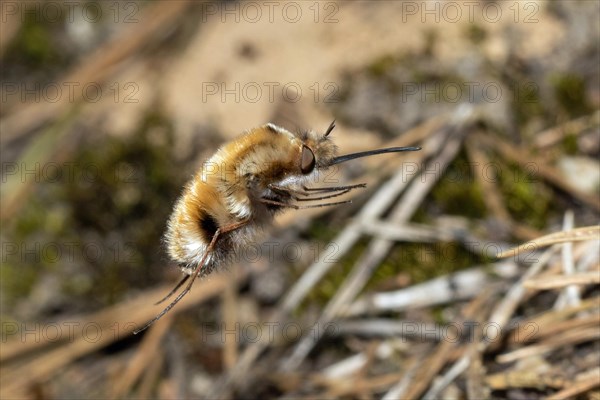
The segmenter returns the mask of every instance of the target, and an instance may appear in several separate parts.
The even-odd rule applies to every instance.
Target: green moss
[[[429,57],[433,55],[436,46],[438,42],[439,36],[439,32],[437,29],[433,29],[429,28],[431,29],[427,29],[423,32],[424,38],[424,43],[423,54]]]
[[[519,79],[509,80],[508,88],[512,90],[512,111],[518,124],[522,126],[532,119],[539,117],[545,118],[549,112],[545,108],[541,98],[540,97],[540,87],[532,80],[528,80],[524,79]]]
[[[379,282],[402,272],[406,273],[411,277],[411,282],[416,283],[424,282],[435,278],[441,275],[452,273],[472,266],[485,261],[463,247],[460,243],[452,242],[430,243],[401,243],[395,246],[393,250],[379,269],[375,273],[370,283],[371,285],[375,285]]]
[[[461,152],[449,166],[443,174],[439,181],[432,190],[431,195],[435,207],[445,214],[462,215],[471,218],[483,218],[486,214],[486,209],[481,190],[477,183],[473,172],[465,153]],[[439,174],[441,171],[431,171]]]
[[[18,32],[8,46],[4,61],[20,68],[25,68],[32,71],[50,68],[53,70],[60,66],[64,66],[66,61],[65,52],[60,50],[53,40],[53,28],[63,25],[56,22],[52,23],[44,22],[44,18],[35,9],[23,4],[28,9],[22,14],[23,21]]]
[[[33,22],[32,18],[27,18],[24,23],[20,32],[15,41],[14,46],[20,48],[22,56],[27,63],[34,66],[40,66],[52,61],[57,55],[53,49],[50,40],[50,36],[49,32],[42,24]]]
[[[567,113],[570,118],[587,114],[592,111],[587,99],[586,94],[585,80],[580,76],[573,73],[566,73],[564,74],[553,76],[551,80],[553,86],[556,99],[561,109]]]
[[[562,146],[565,152],[565,154],[571,155],[575,155],[579,153],[578,139],[577,135],[569,133],[564,136],[562,143]]]
[[[7,253],[3,254],[3,261],[0,267],[0,275],[2,279],[1,285],[4,297],[9,305],[12,305],[11,299],[23,298],[30,292],[39,277],[37,268],[23,268],[22,263],[27,262],[27,258],[20,252],[16,256]],[[15,241],[9,245],[17,244]],[[6,241],[2,245],[7,246]],[[10,307],[8,308],[2,312],[6,312]],[[5,318],[4,313],[1,317]]]
[[[397,55],[386,54],[376,59],[367,66],[366,70],[368,74],[374,77],[382,77],[389,73],[391,69],[397,65],[400,59]]]
[[[530,163],[525,170],[515,165],[510,165],[504,168],[502,173],[499,178],[500,188],[504,198],[506,207],[514,219],[522,223],[533,227],[537,229],[544,229],[547,222],[553,199],[552,193],[544,184],[537,175],[537,165],[534,163]]]
[[[13,221],[14,228],[18,235],[17,237],[27,237],[42,229],[41,222],[45,222],[46,209],[45,207],[44,200],[38,196],[32,196],[28,201],[27,207],[22,210],[18,218]]]
[[[473,44],[478,45],[482,44],[487,38],[487,33],[485,29],[479,25],[475,23],[470,23],[472,24],[468,24],[465,30],[465,35]]]
[[[336,235],[339,231],[339,228],[332,226],[332,224],[327,222],[325,219],[320,218],[318,219],[313,219],[310,225],[306,231],[300,237],[305,238],[315,242],[325,243],[329,243]]]

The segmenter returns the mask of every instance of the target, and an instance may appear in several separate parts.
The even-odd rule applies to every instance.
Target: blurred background
[[[101,2],[83,1],[2,1],[0,33],[1,81],[0,137],[1,155],[1,398],[483,398],[600,397],[600,364],[598,235],[600,175],[600,7],[598,1],[364,1],[266,2],[139,1]],[[185,182],[220,145],[251,128],[271,121],[288,129],[324,131],[335,118],[334,138],[343,153],[390,146],[419,145],[422,152],[378,157],[348,163],[322,177],[325,183],[368,183],[367,190],[353,192],[353,203],[326,209],[290,211],[230,265],[196,283],[187,298],[150,329],[136,336],[131,333],[163,309],[154,305],[183,275],[167,256],[162,241],[166,221]],[[498,260],[496,253],[549,234],[591,226],[535,243],[513,257]]]

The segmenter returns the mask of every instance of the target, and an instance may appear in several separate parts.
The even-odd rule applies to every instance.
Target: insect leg
[[[132,333],[137,334],[143,331],[152,325],[175,306],[191,289],[196,277],[199,275],[200,271],[207,259],[209,254],[213,251],[219,237],[223,234],[236,229],[246,224],[249,221],[243,221],[236,223],[217,229],[201,260],[198,264],[194,271],[189,277],[193,277],[189,281],[185,288],[166,308],[140,329],[136,330]],[[187,279],[183,279],[177,286],[178,287],[182,285]]]
[[[290,204],[274,200],[262,198],[260,201],[265,204],[269,204],[278,206],[283,207],[292,208],[298,210],[298,209],[317,208],[328,206],[333,206],[343,204],[351,203],[352,200],[343,201],[330,203],[326,203],[313,205],[309,205],[301,206],[294,204]]]
[[[347,193],[352,189],[346,189],[341,191],[340,192],[329,195],[317,197],[313,197],[301,198],[295,199],[298,201],[311,201],[322,200],[337,197]],[[314,193],[318,195],[319,192]]]
[[[292,188],[280,186],[273,184],[268,184],[268,188],[272,190],[274,192],[283,195],[288,196],[293,199],[297,201],[297,197],[293,194],[300,195],[304,195],[304,192]]]
[[[307,201],[320,200],[341,195],[348,192],[350,190],[344,190],[340,193],[332,195],[327,196],[323,196],[314,198],[309,196],[319,195],[321,192],[313,192],[313,193],[295,189],[294,188],[284,187],[273,184],[269,184],[268,187],[274,192],[289,197],[294,200],[299,201]],[[308,198],[302,198],[298,196],[303,196]]]
[[[285,194],[298,201],[310,201],[321,200],[340,196],[347,193],[353,189],[365,187],[367,184],[362,184],[332,188],[308,188],[303,186],[304,189],[310,190],[311,191],[306,191],[280,186],[273,184],[269,184],[268,187],[275,192]],[[334,193],[326,196],[314,197],[327,192],[340,192],[338,193]],[[307,197],[305,198],[300,198],[292,194]]]
[[[330,187],[312,188],[306,186],[302,186],[305,191],[310,192],[329,192],[346,190],[350,190],[358,188],[364,188],[366,187],[366,183],[362,183],[358,184],[352,185],[333,187]]]
[[[164,297],[160,300],[153,305],[157,305],[163,302],[172,296],[185,282],[189,279],[191,275],[187,275],[187,273],[180,282]]]

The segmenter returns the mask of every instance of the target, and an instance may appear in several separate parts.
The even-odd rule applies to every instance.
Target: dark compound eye
[[[307,174],[313,171],[313,170],[315,166],[315,158],[314,154],[311,149],[306,146],[303,145],[301,160],[301,171],[303,174]]]

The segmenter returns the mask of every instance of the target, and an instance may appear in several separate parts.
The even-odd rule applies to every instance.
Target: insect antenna
[[[335,127],[335,118],[331,123],[327,130],[326,131],[324,135],[326,137],[332,132]]]
[[[192,274],[185,278],[177,284],[176,288],[171,291],[175,292],[190,276],[191,278],[185,288],[167,307],[141,328],[134,331],[133,333],[137,334],[143,331],[152,325],[175,306],[191,289],[192,286],[198,276],[208,257],[213,251],[219,237],[225,233],[236,229],[246,224],[248,221],[243,221],[221,228],[217,229],[201,260],[196,267]],[[161,302],[172,295],[170,292]]]

